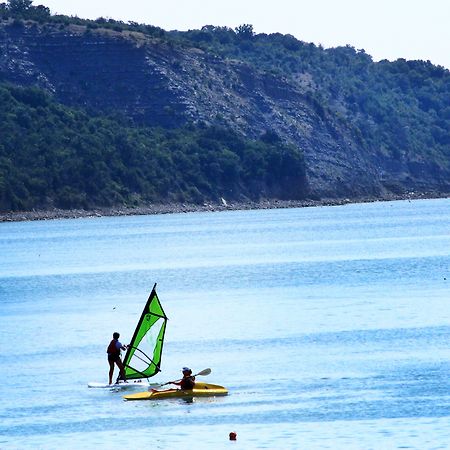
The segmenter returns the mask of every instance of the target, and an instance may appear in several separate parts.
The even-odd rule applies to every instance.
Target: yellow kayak
[[[155,400],[173,398],[186,398],[204,396],[223,396],[228,394],[228,391],[225,387],[218,385],[200,382],[196,382],[194,389],[190,390],[172,389],[157,391],[147,391],[123,396],[124,399],[129,400]]]

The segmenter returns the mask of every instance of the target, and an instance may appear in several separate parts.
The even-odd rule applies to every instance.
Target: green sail
[[[143,311],[125,356],[124,361],[126,379],[135,379],[152,377],[160,371],[161,358],[165,331],[167,321],[167,317],[164,312],[155,290],[157,284],[155,284]]]

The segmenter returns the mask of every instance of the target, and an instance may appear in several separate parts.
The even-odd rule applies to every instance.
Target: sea
[[[0,449],[348,449],[450,449],[450,198],[303,208],[52,220],[0,224]],[[90,381],[108,382],[106,348],[114,331],[118,331],[124,344],[129,342],[154,282],[168,320],[161,370],[151,381],[163,383],[181,377],[181,368],[188,365],[195,373],[211,367],[211,374],[197,379],[228,387],[227,397],[132,402],[123,400],[123,390],[87,388]],[[230,440],[230,432],[236,433],[236,440]]]

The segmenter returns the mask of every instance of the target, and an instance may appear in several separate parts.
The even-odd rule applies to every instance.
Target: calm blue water
[[[0,386],[0,448],[81,448],[310,449],[448,449],[450,444],[450,199],[406,202],[392,202],[314,208],[64,220],[0,224],[0,359],[2,379]],[[127,343],[154,282],[169,319],[161,373],[153,380],[162,382],[177,378],[181,367],[189,364],[196,372],[210,366],[212,373],[203,380],[225,385],[231,390],[228,397],[193,401],[123,402],[120,392],[86,388],[89,381],[107,381],[105,350],[112,332],[117,330]],[[229,431],[237,431],[237,442],[228,441]]]

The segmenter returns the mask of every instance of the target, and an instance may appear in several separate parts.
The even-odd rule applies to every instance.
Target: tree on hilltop
[[[21,13],[25,12],[31,8],[33,0],[8,0],[7,2],[8,6],[8,10],[13,13]]]
[[[254,32],[253,25],[249,24],[242,24],[235,28],[235,31],[238,36],[244,39],[252,39],[255,33]]]
[[[7,3],[1,5],[0,12],[3,16],[7,16],[15,18],[24,19],[34,20],[39,21],[43,21],[49,18],[51,14],[49,8],[42,5],[32,6],[33,0],[7,0]]]

